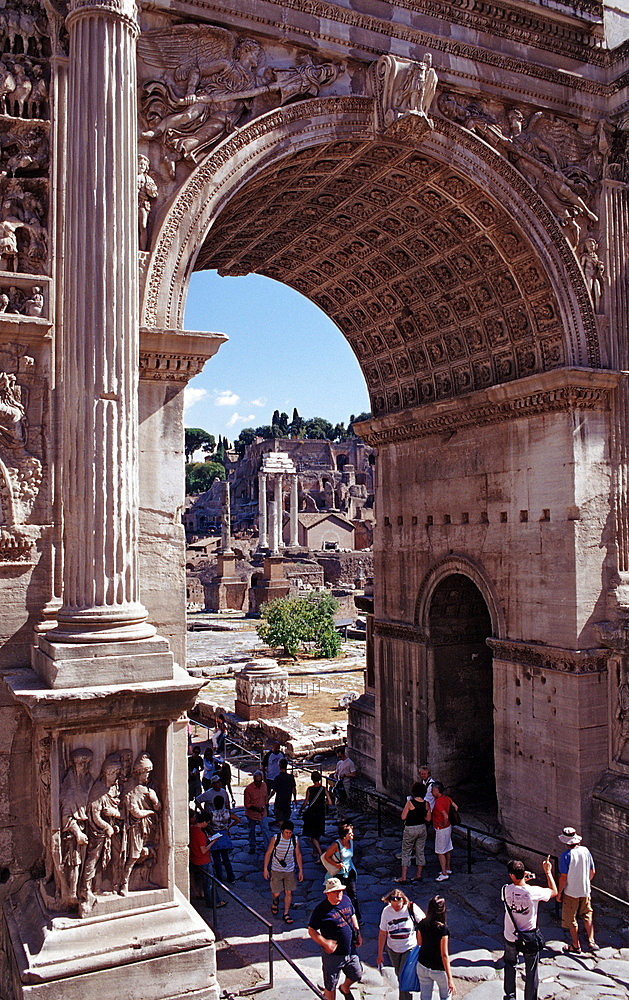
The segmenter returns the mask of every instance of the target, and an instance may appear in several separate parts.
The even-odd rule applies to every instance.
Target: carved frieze
[[[99,761],[93,747],[78,746],[68,752],[68,765],[59,783],[58,803],[53,803],[52,855],[54,864],[55,904],[58,909],[77,912],[82,918],[90,914],[101,895],[127,895],[130,889],[157,888],[150,877],[158,861],[161,801],[152,784],[153,761],[147,752],[134,753],[128,746],[109,752]]]
[[[487,640],[494,658],[530,667],[576,674],[601,673],[607,670],[609,655],[608,650],[602,649],[572,650],[540,644],[528,643],[509,639],[501,640],[491,638]]]
[[[142,138],[147,142],[160,144],[162,161],[173,179],[180,160],[192,167],[214,145],[231,133],[237,126],[271,108],[307,96],[314,96],[335,80],[344,67],[328,62],[316,62],[304,51],[292,65],[268,67],[264,48],[258,40],[250,37],[240,37],[221,27],[205,24],[178,24],[143,32],[138,42],[142,84],[141,93]]]
[[[193,355],[189,356],[164,352],[150,352],[140,350],[140,379],[175,382],[186,382],[201,372],[207,359],[207,355]]]
[[[420,63],[388,54],[382,55],[369,69],[369,79],[372,93],[375,99],[376,128],[380,131],[385,131],[388,137],[402,141],[411,137],[418,138],[433,125],[428,113],[436,92],[438,79],[432,64],[432,56],[427,52]]]
[[[374,634],[385,639],[391,639],[404,642],[425,644],[427,640],[423,631],[415,626],[397,622],[391,622],[379,620],[374,620]]]
[[[30,560],[34,536],[29,520],[41,486],[42,476],[42,462],[28,450],[28,428],[25,397],[28,387],[19,383],[15,374],[0,371],[0,563],[20,564]],[[32,364],[32,358],[24,359]]]

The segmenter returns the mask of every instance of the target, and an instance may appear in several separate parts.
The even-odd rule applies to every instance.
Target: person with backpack
[[[325,812],[326,804],[332,806],[332,800],[330,794],[322,785],[322,773],[314,770],[311,775],[312,783],[306,790],[304,800],[298,814],[304,817],[302,836],[311,838],[313,858],[319,859],[322,853],[320,839],[325,831]]]
[[[516,1000],[516,969],[519,951],[523,954],[525,965],[525,1000],[538,1000],[538,978],[539,956],[543,941],[537,929],[539,902],[548,901],[556,897],[558,891],[553,877],[550,856],[541,863],[548,883],[546,888],[528,885],[535,875],[527,871],[521,860],[510,860],[506,866],[511,882],[503,887],[502,896],[505,909],[504,924],[504,1000]]]
[[[294,833],[294,824],[289,819],[282,823],[280,832],[269,843],[265,854],[263,872],[265,879],[270,881],[270,886],[272,897],[272,914],[277,916],[279,909],[280,893],[284,891],[284,906],[283,919],[286,924],[290,924],[294,922],[289,912],[293,893],[296,887],[295,870],[297,869],[299,882],[303,881],[303,866],[301,852]]]
[[[355,1000],[351,987],[361,980],[363,972],[362,964],[356,950],[363,942],[358,922],[350,898],[344,891],[344,884],[337,878],[333,877],[326,880],[324,887],[325,900],[316,905],[311,915],[308,926],[309,937],[321,948],[325,1000],[335,1000],[337,985],[343,996],[350,1000]]]
[[[420,782],[414,782],[401,814],[401,819],[404,824],[401,864],[401,877],[393,880],[399,884],[407,884],[407,872],[414,854],[417,867],[416,875],[413,881],[418,882],[422,881],[422,871],[425,864],[425,856],[424,852],[427,834],[427,826],[431,818],[431,809],[425,798],[425,786]]]
[[[425,916],[424,912],[399,889],[394,889],[381,898],[386,905],[382,912],[379,926],[377,960],[378,969],[384,965],[384,945],[399,981],[400,972],[415,944],[417,931],[419,923]],[[411,992],[399,988],[399,1000],[412,1000]]]
[[[451,798],[445,794],[443,783],[435,782],[432,789],[436,795],[434,807],[432,813],[432,820],[435,831],[435,852],[438,857],[441,869],[441,873],[437,876],[436,881],[443,881],[448,880],[451,873],[451,852],[453,848],[451,835],[453,820],[458,823],[458,808]]]

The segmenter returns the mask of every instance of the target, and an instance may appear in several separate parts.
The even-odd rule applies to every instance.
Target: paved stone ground
[[[451,953],[458,998],[469,1000],[502,1000],[501,947],[502,914],[499,888],[506,881],[504,863],[475,850],[472,875],[467,874],[463,847],[453,853],[454,873],[448,882],[436,884],[437,860],[429,847],[423,884],[406,886],[407,894],[422,907],[438,891],[447,898]],[[598,998],[629,998],[629,912],[613,909],[595,898],[595,930],[601,950],[596,955],[570,956],[561,954],[565,940],[552,903],[540,905],[540,923],[547,941],[540,972],[540,1000],[594,1000]],[[398,875],[402,825],[389,825],[378,839],[374,816],[354,815],[359,896],[363,912],[363,945],[360,952],[364,967],[363,982],[354,991],[362,1000],[397,1000],[398,992],[392,968],[386,968],[381,975],[375,965],[378,922],[382,908],[381,898],[392,886],[392,878]],[[262,875],[262,844],[256,856],[249,856],[245,821],[231,831],[235,847],[231,858],[238,881],[232,887],[236,894],[274,925],[274,937],[315,984],[322,985],[319,949],[308,939],[306,926],[313,907],[321,898],[325,869],[311,858],[310,841],[302,841],[306,877],[296,892],[292,914],[296,923],[289,927],[270,914],[270,890]],[[226,997],[266,979],[267,930],[233,900],[218,912],[220,938],[218,955],[219,981]],[[275,986],[262,995],[274,1000],[308,1000],[314,996],[285,962],[275,960]],[[331,818],[323,843],[326,847],[337,831]],[[238,814],[242,815],[242,788],[235,788]],[[200,913],[211,923],[211,912],[197,902]]]

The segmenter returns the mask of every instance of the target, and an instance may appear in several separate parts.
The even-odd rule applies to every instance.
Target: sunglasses
[[[392,901],[403,901],[404,897],[400,896],[393,896],[389,898]]]

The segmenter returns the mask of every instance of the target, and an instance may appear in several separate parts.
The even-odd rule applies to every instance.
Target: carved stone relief
[[[289,66],[268,66],[265,50],[259,41],[250,37],[240,37],[221,27],[205,24],[178,24],[143,32],[138,41],[141,87],[141,136],[146,142],[159,144],[162,162],[173,179],[178,163],[184,160],[191,168],[213,146],[243,122],[271,108],[302,97],[318,95],[320,90],[334,81],[344,67],[328,62],[315,62],[305,51]]]
[[[152,759],[145,751],[135,754],[128,746],[106,754],[95,777],[95,751],[91,747],[79,746],[68,752],[68,766],[59,785],[58,813],[53,803],[52,853],[54,860],[55,906],[61,910],[76,911],[82,918],[91,913],[100,895],[127,895],[130,889],[157,888],[150,877],[158,859],[160,800],[156,791],[151,787]]]
[[[438,81],[436,72],[432,66],[432,56],[427,52],[420,63],[388,54],[383,55],[370,67],[369,76],[372,93],[376,100],[376,128],[387,132],[389,136],[401,139],[413,136],[418,137],[428,128],[433,127],[428,112],[435,95]]]
[[[546,112],[524,110],[517,106],[475,101],[446,92],[439,96],[437,104],[442,115],[479,136],[512,162],[544,200],[562,227],[573,246],[577,247],[583,229],[598,223],[598,218],[590,206],[596,196],[596,185],[603,175],[605,161],[609,151],[608,128],[603,120],[596,125],[569,122]]]
[[[26,415],[25,395],[28,387],[19,383],[15,374],[0,371],[0,563],[12,563],[29,562],[34,536],[28,524],[42,481],[42,462],[28,450],[28,425]],[[24,357],[23,364],[33,367],[33,359]]]

